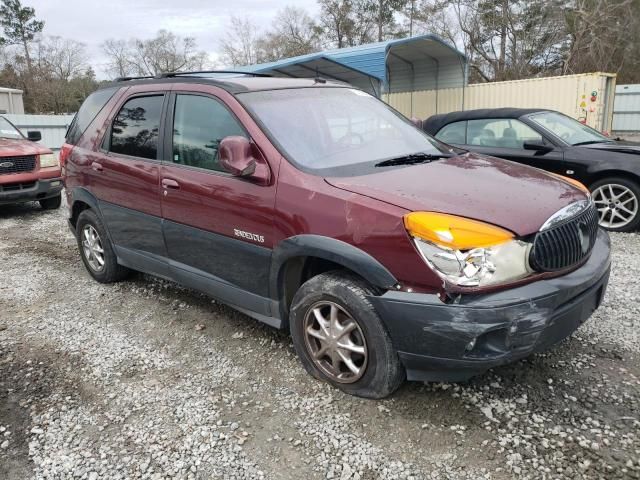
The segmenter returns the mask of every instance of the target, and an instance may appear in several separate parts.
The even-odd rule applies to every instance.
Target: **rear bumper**
[[[491,294],[462,297],[452,304],[444,304],[434,295],[393,292],[370,298],[387,327],[410,380],[431,381],[462,381],[496,366],[505,364],[543,350],[567,337],[589,318],[601,303],[608,283],[610,267],[610,250],[608,233],[600,229],[592,255],[588,261],[578,269],[564,276],[543,280],[509,290]]]
[[[59,178],[41,179],[27,182],[17,183],[0,184],[0,205],[17,203],[41,200],[53,197],[61,193],[63,187],[62,178],[58,177]]]

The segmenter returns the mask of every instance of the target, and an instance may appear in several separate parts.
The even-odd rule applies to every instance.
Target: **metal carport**
[[[242,70],[279,76],[301,77],[310,78],[317,76],[345,81],[379,96],[383,93],[394,93],[462,87],[467,83],[467,59],[463,54],[437,36],[429,34],[403,39],[398,39],[315,53],[272,62],[241,67]]]

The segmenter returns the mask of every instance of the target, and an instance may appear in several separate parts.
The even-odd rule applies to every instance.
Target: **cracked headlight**
[[[455,285],[467,287],[480,287],[508,283],[529,276],[532,272],[528,261],[531,244],[515,239],[511,232],[489,224],[457,216],[431,212],[414,212],[404,216],[404,224],[424,260],[442,278]]]
[[[53,154],[54,153],[50,153],[48,154],[42,154],[38,157],[40,157],[40,166],[41,168],[46,167],[54,167],[59,165],[59,161],[57,155]]]

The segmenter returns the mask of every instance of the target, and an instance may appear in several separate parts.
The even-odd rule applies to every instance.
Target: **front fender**
[[[280,309],[285,308],[283,297],[283,283],[286,262],[297,257],[317,257],[338,264],[354,272],[373,285],[385,289],[392,289],[398,282],[391,272],[375,258],[362,250],[346,242],[329,237],[318,235],[304,234],[291,237],[279,243],[273,251],[270,275],[270,291],[272,299],[280,301]],[[286,313],[281,311],[282,318],[286,318]]]

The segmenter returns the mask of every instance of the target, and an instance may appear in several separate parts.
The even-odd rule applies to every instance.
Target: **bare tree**
[[[75,77],[81,76],[89,68],[85,45],[83,43],[53,35],[52,37],[46,37],[37,43],[37,57],[39,73],[40,76],[49,77],[59,80],[68,81]]]
[[[222,57],[223,63],[233,66],[238,66],[254,64],[259,62],[258,43],[259,32],[257,26],[247,17],[240,17],[232,16],[230,19],[230,24],[226,30],[225,35],[220,45],[222,52]]]
[[[130,63],[129,46],[126,40],[107,39],[101,46],[104,53],[108,59],[108,61],[104,69],[106,73],[111,75],[114,77],[124,77],[131,74],[132,67]]]
[[[321,47],[317,27],[312,19],[305,10],[295,7],[288,6],[279,12],[272,23],[271,29],[256,40],[257,61],[270,61],[319,51]]]
[[[575,0],[567,12],[567,29],[571,39],[570,46],[567,52],[563,73],[579,73],[591,71],[602,71],[620,73],[626,65],[638,73],[640,66],[638,51],[640,44],[640,0]]]
[[[120,76],[125,76],[129,74],[142,75],[154,75],[163,72],[194,70],[202,70],[210,63],[206,52],[198,51],[195,40],[190,37],[180,37],[166,30],[160,30],[154,38],[145,40],[133,38],[126,42],[119,40],[108,39],[102,46],[103,50],[108,59],[107,70]]]

